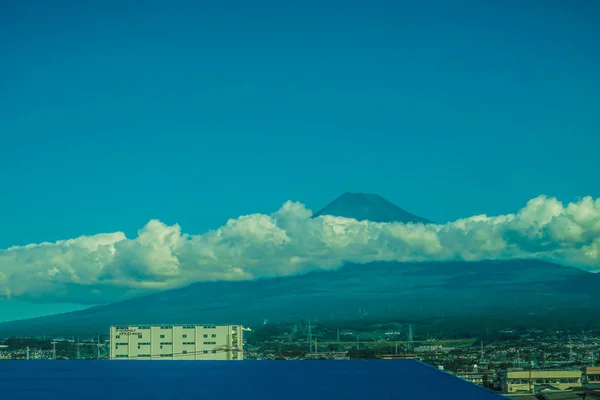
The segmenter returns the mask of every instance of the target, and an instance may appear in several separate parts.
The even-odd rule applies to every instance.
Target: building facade
[[[488,388],[492,386],[495,377],[493,372],[484,372],[458,372],[454,374],[463,379],[475,384],[486,387]]]
[[[600,367],[586,367],[584,373],[584,378],[585,382],[583,383],[590,385],[600,385]]]
[[[582,374],[580,370],[521,370],[519,371],[508,371],[503,373],[503,389],[505,393],[512,393],[525,392],[534,393],[544,388],[550,387],[559,390],[565,390],[577,386],[581,386],[581,382]]]
[[[125,360],[129,359],[144,360],[243,360],[243,331],[242,326],[236,325],[138,325],[134,326],[110,326],[110,360]]]

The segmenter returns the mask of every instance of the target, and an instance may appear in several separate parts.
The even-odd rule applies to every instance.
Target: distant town
[[[471,337],[444,337],[442,332],[423,332],[417,323],[381,323],[351,329],[317,321],[305,320],[294,324],[268,323],[254,327],[203,325],[166,325],[114,326],[107,329],[109,334],[84,337],[17,337],[5,338],[0,341],[0,360],[120,360],[124,359],[263,360],[357,360],[372,359],[391,360],[416,359],[466,380],[516,399],[550,399],[559,394],[565,399],[600,399],[600,329],[569,330],[520,328],[507,328]]]

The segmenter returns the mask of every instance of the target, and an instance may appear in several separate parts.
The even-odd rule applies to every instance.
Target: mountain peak
[[[346,192],[337,198],[322,209],[316,212],[313,216],[330,215],[356,219],[360,221],[367,220],[377,222],[423,223],[426,224],[432,222],[424,218],[417,216],[406,211],[388,201],[379,195],[366,193],[354,193]]]

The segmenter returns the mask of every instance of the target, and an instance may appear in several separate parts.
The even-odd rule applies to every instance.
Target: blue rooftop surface
[[[158,399],[211,396],[217,395],[221,398],[268,399],[364,399],[368,400],[385,399],[430,399],[485,400],[506,399],[500,395],[417,361],[397,360],[391,361],[198,361],[12,361],[0,362],[0,396],[1,400],[16,399]]]

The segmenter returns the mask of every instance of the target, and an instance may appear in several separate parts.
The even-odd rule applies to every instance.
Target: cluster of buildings
[[[473,383],[503,392],[508,398],[522,400],[579,400],[583,399],[594,400],[600,400],[600,367],[588,367],[580,369],[550,370],[505,370],[497,372],[486,371],[478,372],[461,372],[454,374]]]

